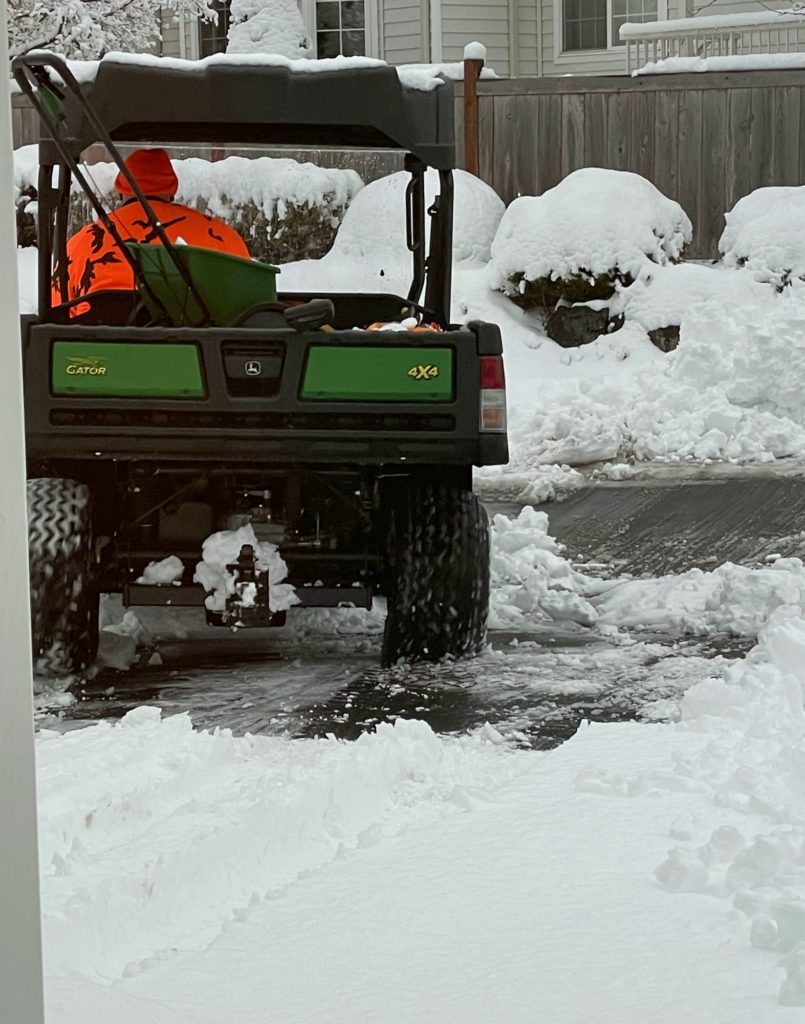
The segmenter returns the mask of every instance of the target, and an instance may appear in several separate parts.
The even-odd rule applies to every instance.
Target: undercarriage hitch
[[[234,578],[234,591],[227,597],[225,610],[222,616],[223,624],[231,628],[283,626],[286,620],[286,611],[272,612],[269,602],[270,589],[269,584],[269,572],[258,570],[253,546],[245,543],[241,548],[237,561],[226,566]]]

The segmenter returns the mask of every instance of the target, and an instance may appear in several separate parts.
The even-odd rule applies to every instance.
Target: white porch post
[[[0,598],[0,1018],[10,1024],[43,1024],[43,1005],[32,697],[27,551],[24,438],[14,210],[12,187],[13,178],[6,0],[0,0],[0,165],[0,335],[4,354],[0,379],[0,563],[4,567]]]

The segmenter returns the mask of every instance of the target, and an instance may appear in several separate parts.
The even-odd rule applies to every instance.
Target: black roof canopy
[[[393,148],[409,152],[430,166],[445,170],[455,167],[454,98],[452,83],[440,78],[428,90],[402,83],[397,69],[385,65],[325,68],[330,62],[310,62],[311,70],[300,70],[242,57],[196,61],[105,59],[100,62],[96,77],[81,88],[114,141],[246,145],[262,144],[344,148]],[[67,90],[64,105],[63,133],[76,154],[96,141],[96,134],[79,101]]]

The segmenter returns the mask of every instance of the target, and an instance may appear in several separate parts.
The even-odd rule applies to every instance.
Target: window
[[[611,46],[626,45],[619,39],[619,30],[622,24],[629,22],[643,23],[658,20],[659,15],[658,6],[658,0],[610,0],[611,10],[610,18],[611,28]]]
[[[321,59],[341,55],[350,56],[365,55],[367,51],[366,40],[366,21],[365,0],[316,0],[315,9],[316,33],[316,56]]]
[[[230,24],[230,0],[214,0],[210,7],[217,13],[217,21],[201,20],[199,24],[199,56],[203,58],[213,54],[226,51]]]
[[[607,12],[608,0],[564,0],[564,39],[563,50],[568,51],[607,49]]]
[[[567,52],[597,50],[605,50],[611,47],[623,45],[619,38],[619,28],[626,22],[645,22],[657,20],[664,16],[665,0],[563,0],[563,28],[562,51]]]

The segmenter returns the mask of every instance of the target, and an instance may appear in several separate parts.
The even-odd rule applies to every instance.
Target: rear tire
[[[38,675],[65,676],[83,672],[95,658],[98,645],[98,594],[95,584],[90,491],[85,485],[63,478],[37,478],[27,482],[33,666]]]
[[[445,657],[463,657],[477,654],[485,644],[489,594],[489,527],[485,511],[475,495],[468,491],[452,487],[425,486],[399,493],[391,511],[391,570],[388,588],[388,609],[382,648],[382,664],[387,667],[400,659],[435,662]]]

